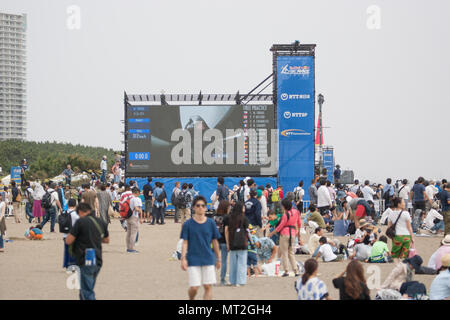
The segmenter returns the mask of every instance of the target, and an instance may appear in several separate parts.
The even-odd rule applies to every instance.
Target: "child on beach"
[[[27,239],[34,240],[40,240],[43,238],[43,234],[42,230],[39,227],[39,225],[35,227],[31,227],[25,232],[25,236]]]
[[[249,277],[253,275],[257,276],[261,274],[262,274],[262,272],[258,265],[258,257],[257,253],[256,242],[258,239],[256,236],[256,228],[251,225],[249,225],[249,238],[248,245],[247,266],[247,274]]]

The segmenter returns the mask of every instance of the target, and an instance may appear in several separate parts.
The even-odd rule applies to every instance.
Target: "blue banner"
[[[15,181],[16,183],[20,183],[21,181],[21,167],[19,166],[17,167],[11,167],[11,181]]]
[[[279,168],[278,172],[279,184],[283,186],[284,192],[292,191],[298,184],[302,179],[304,183],[304,189],[307,190],[314,176],[314,154],[315,150],[314,139],[315,95],[314,56],[277,56],[277,99],[279,139]],[[309,200],[309,194],[305,191],[305,200]]]
[[[327,176],[329,181],[333,182],[334,180],[333,171],[334,173],[334,153],[333,149],[325,149],[323,152],[323,167],[327,169]]]

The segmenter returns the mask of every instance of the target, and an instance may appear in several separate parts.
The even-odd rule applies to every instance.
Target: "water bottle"
[[[95,249],[91,248],[87,248],[85,252],[85,265],[88,266],[95,266],[96,264],[96,254]]]

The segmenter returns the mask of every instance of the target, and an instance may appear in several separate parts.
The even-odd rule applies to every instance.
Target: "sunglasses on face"
[[[198,207],[198,208],[202,207],[202,208],[206,207],[206,204],[196,204],[195,208],[196,207]]]

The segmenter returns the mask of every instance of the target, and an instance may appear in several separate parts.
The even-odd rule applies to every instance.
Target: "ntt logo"
[[[288,129],[283,131],[282,130],[281,135],[282,135],[286,137],[295,136],[302,136],[311,135],[311,133],[308,133],[300,129]]]

